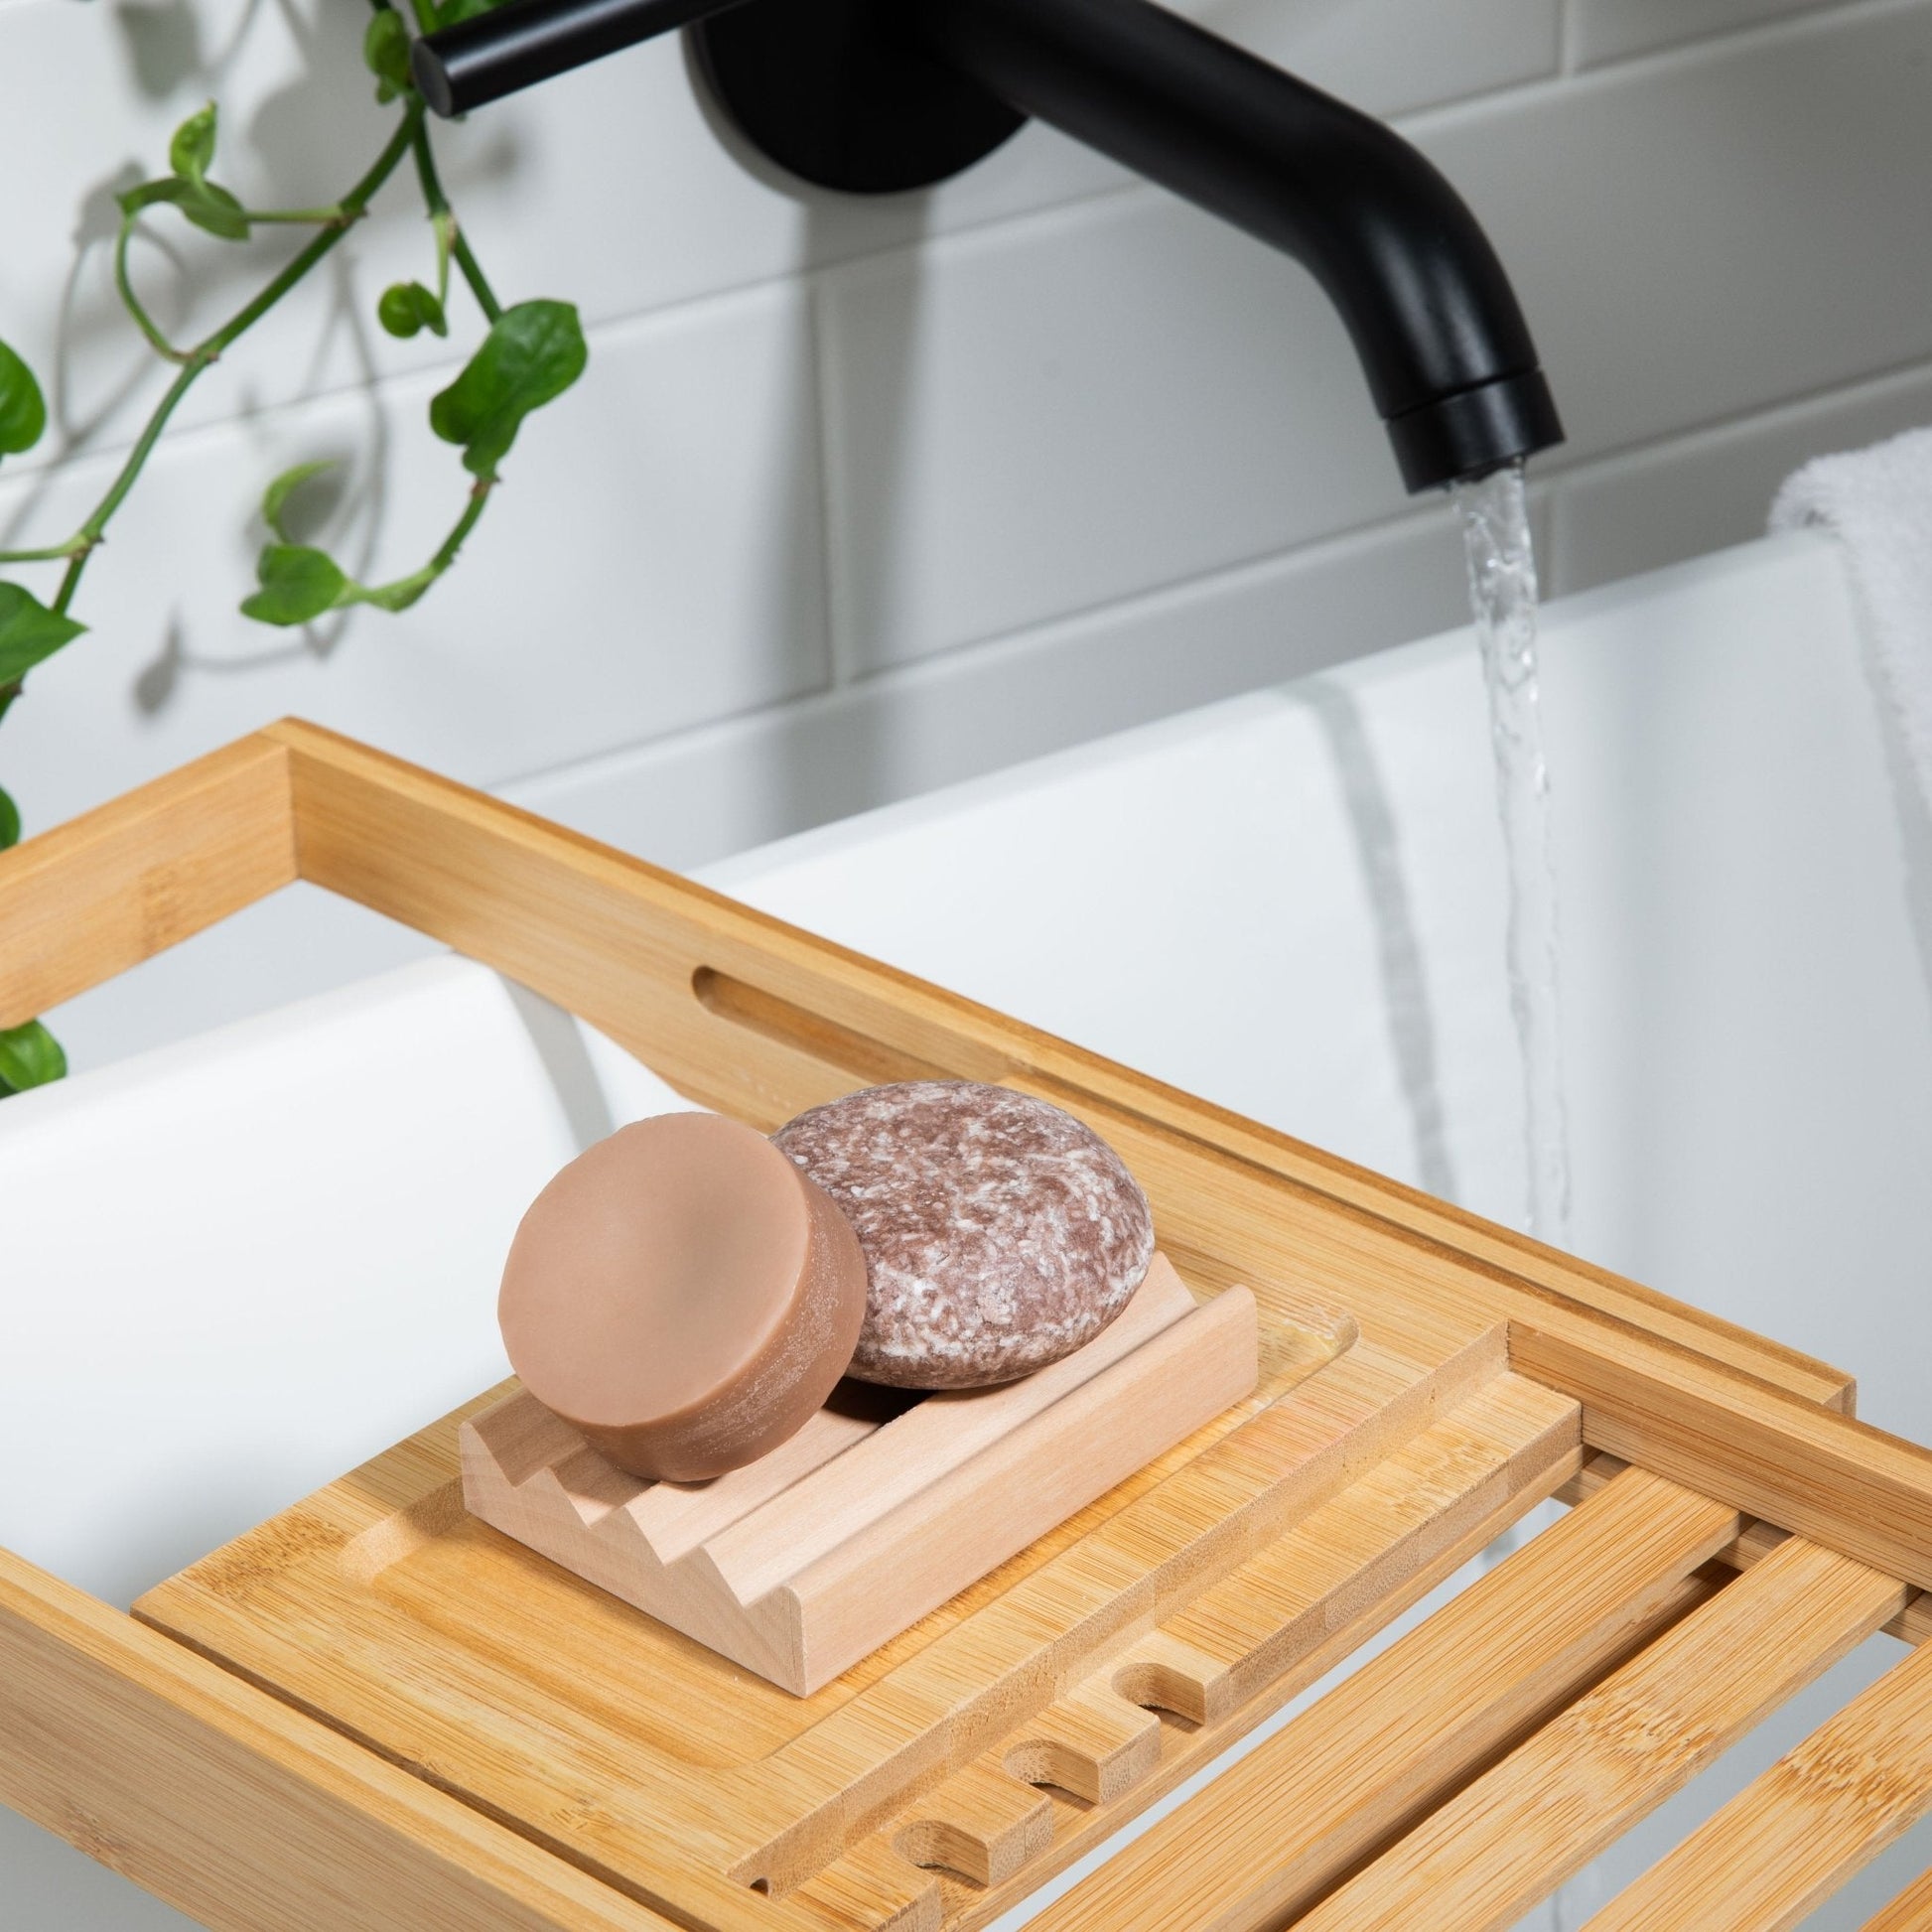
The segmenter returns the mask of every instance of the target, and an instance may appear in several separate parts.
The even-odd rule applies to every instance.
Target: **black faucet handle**
[[[430,107],[444,118],[460,114],[621,49],[682,28],[736,4],[740,0],[518,0],[417,40],[411,53],[412,75]]]

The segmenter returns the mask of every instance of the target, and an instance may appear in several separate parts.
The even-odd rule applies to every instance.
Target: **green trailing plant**
[[[212,178],[219,128],[212,102],[182,122],[169,143],[169,173],[123,192],[113,270],[120,300],[148,346],[176,371],[97,504],[67,541],[42,548],[0,550],[0,569],[46,570],[53,586],[45,596],[10,578],[0,578],[0,720],[21,696],[29,674],[85,632],[72,611],[85,573],[179,404],[195,383],[324,261],[365,214],[372,199],[405,163],[412,163],[431,232],[435,263],[431,278],[385,288],[376,305],[378,323],[392,337],[449,336],[452,275],[461,280],[483,319],[485,334],[457,376],[429,404],[429,428],[458,449],[469,483],[447,536],[420,568],[381,584],[359,583],[324,549],[295,540],[286,523],[290,498],[327,464],[302,463],[268,483],[260,507],[272,539],[259,552],[256,587],[239,604],[246,618],[277,626],[303,625],[333,611],[365,604],[393,614],[410,608],[451,568],[487,504],[523,420],[573,384],[588,356],[576,309],[558,300],[499,303],[443,191],[425,105],[409,74],[410,26],[389,0],[375,0],[362,51],[380,103],[394,105],[396,120],[380,152],[341,198],[321,207],[251,209]],[[135,289],[128,252],[141,222],[169,212],[226,243],[246,244],[266,227],[304,226],[314,233],[239,309],[197,343],[177,344],[154,322]],[[33,449],[46,429],[43,389],[23,357],[0,341],[0,460]],[[0,1031],[0,1096],[61,1078],[66,1054],[42,1021]],[[415,30],[426,33],[485,11],[491,0],[410,0]],[[14,800],[0,787],[0,851],[19,841],[21,819]]]

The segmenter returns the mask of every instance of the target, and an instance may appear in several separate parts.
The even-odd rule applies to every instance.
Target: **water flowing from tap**
[[[1558,903],[1548,805],[1549,780],[1540,714],[1537,647],[1537,580],[1521,463],[1453,486],[1464,534],[1470,593],[1487,692],[1509,890],[1506,953],[1510,1002],[1521,1054],[1526,1116],[1529,1233],[1560,1248],[1570,1246],[1571,1177],[1561,1045]]]

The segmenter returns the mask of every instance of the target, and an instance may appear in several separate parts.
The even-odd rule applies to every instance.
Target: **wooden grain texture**
[[[1092,1393],[1101,1405],[1096,1435],[1127,1421],[1106,1393],[1129,1358],[1158,1342],[1161,1368],[1185,1380],[1189,1369],[1188,1336],[1200,1334],[1199,1317],[1219,1315],[1228,1331],[1236,1372],[1245,1368],[1246,1381],[1216,1403],[1208,1389],[1195,1416],[1166,1440],[1150,1441],[1130,1467],[1139,1467],[1255,1387],[1258,1371],[1253,1297],[1237,1290],[1200,1309],[1166,1257],[1157,1253],[1143,1284],[1115,1321],[1068,1357],[1005,1386],[928,1396],[787,1491],[782,1499],[730,1525],[706,1546],[732,1588],[748,1599],[795,1579],[809,1564],[843,1547],[904,1504],[925,1503],[944,1480],[979,1468],[988,1451],[1051,1414],[1074,1392],[1104,1380]],[[1035,1437],[1037,1461],[1070,1452],[1081,1439],[1061,1432]],[[997,1498],[979,1486],[955,1491],[953,1506],[965,1510],[992,1509]],[[1320,1346],[1336,1355],[1353,1337],[1352,1326],[1323,1335]],[[1210,1346],[1199,1364],[1212,1375],[1217,1355]],[[1041,1521],[1024,1542],[1053,1526]],[[1099,1439],[1099,1460],[1109,1459]],[[1109,1478],[1092,1493],[1113,1487]]]
[[[787,1893],[943,1771],[964,1767],[1047,1705],[1083,1666],[1247,1559],[1506,1372],[1497,1333],[1431,1371],[1356,1347],[1322,1367],[1318,1350],[946,1605],[809,1699],[788,1697],[450,1508],[461,1415],[415,1439],[144,1596],[136,1611],[407,1764],[435,1764],[438,1780],[496,1816],[517,1819],[583,1863],[668,1895],[696,1868]],[[1545,1395],[1542,1467],[1576,1460],[1576,1405]]]
[[[1557,1453],[1577,1448],[1578,1415],[1569,1401],[1510,1374],[1475,1391],[1281,1540],[1193,1598],[1141,1644],[1131,1647],[1114,1673],[1117,1685],[1156,1665],[1144,1688],[1148,1701],[1200,1724],[1252,1700],[1310,1653],[1365,1599],[1393,1591],[1525,1482],[1541,1484]],[[1183,1667],[1182,1652],[1197,1661]]]
[[[1744,1570],[1781,1545],[1789,1533],[1755,1520],[1748,1522],[1736,1540],[1718,1555],[1716,1562],[1733,1570]],[[1604,1451],[1594,1449],[1587,1455],[1577,1476],[1561,1491],[1558,1499],[1572,1506],[1595,1492],[1630,1464]],[[1904,1607],[1884,1625],[1884,1633],[1915,1646],[1932,1637],[1932,1594],[1915,1589],[1908,1591]]]
[[[1932,1648],[1920,1647],[1876,1681],[1728,1803],[1587,1922],[1588,1932],[1787,1932],[1932,1808]]]
[[[1037,1932],[1085,1932],[1131,1924],[1140,1932],[1221,1932],[1279,1924],[1310,1904],[1378,1844],[1416,1823],[1492,1755],[1571,1701],[1646,1626],[1690,1575],[1737,1533],[1736,1512],[1634,1469],[1538,1536],[1238,1761],[1179,1812],[1162,1820],[1038,1915]]]
[[[1863,1932],[1932,1932],[1932,1871],[1928,1871],[1915,1880],[1865,1923]]]
[[[1237,1287],[1199,1308],[1167,1259],[1159,1255],[1122,1315],[1075,1354],[1006,1387],[934,1396],[869,1430],[854,1431],[843,1415],[772,1452],[798,1479],[774,1488],[756,1464],[735,1472],[707,1534],[692,1540],[705,1489],[627,1478],[525,1393],[462,1426],[465,1500],[474,1515],[791,1693],[806,1697],[1253,1391],[1258,1373],[1255,1300]],[[1351,1334],[1333,1331],[1325,1340],[1338,1353]],[[828,1438],[843,1443],[841,1453],[820,1455]]]
[[[915,1864],[888,1840],[870,1838],[791,1893],[785,1903],[825,1932],[939,1932],[948,1914],[937,1868]]]
[[[894,1828],[894,1843],[900,1856],[916,1865],[949,1868],[983,1887],[1004,1883],[1048,1849],[1051,1841],[1051,1803],[1039,1789],[1011,1775],[1000,1764],[969,1764],[912,1805]]]
[[[1013,1740],[1001,1746],[1003,1767],[1028,1783],[1057,1787],[1092,1805],[1110,1804],[1157,1770],[1161,1755],[1161,1722],[1154,1711],[1121,1695],[1108,1673],[1073,1686],[1020,1729]]]
[[[17,1026],[209,925],[297,878],[288,751],[259,736],[240,741],[0,855],[0,1029]]]
[[[0,1551],[0,1799],[208,1926],[235,1932],[669,1932],[670,1922],[202,1658],[18,1559]],[[14,1923],[0,1894],[0,1922]]]
[[[1665,1475],[1782,1529],[1804,1535],[1921,1588],[1932,1587],[1932,1450],[1772,1389],[1694,1356],[1635,1337],[1559,1335],[1524,1327],[1511,1327],[1511,1360],[1521,1371],[1584,1402],[1586,1437],[1593,1447]]]
[[[1505,1759],[1451,1799],[1298,1923],[1305,1932],[1430,1932],[1448,1924],[1462,1932],[1507,1932],[1521,1917],[1713,1761],[1736,1739],[1899,1610],[1905,1587],[1853,1561],[1793,1538],[1547,1724]]]
[[[759,1595],[897,1502],[908,1499],[1081,1383],[1195,1310],[1196,1303],[1165,1257],[1157,1254],[1142,1287],[1118,1318],[1086,1347],[1045,1370],[1000,1388],[952,1393],[901,1408],[853,1384],[772,1453],[710,1481],[694,1484],[650,1482],[619,1471],[589,1448],[580,1434],[521,1391],[464,1423],[460,1437],[467,1473],[474,1454],[491,1479],[514,1490],[548,1489],[578,1528],[632,1528],[657,1565],[671,1565],[732,1535],[739,1545],[716,1559],[742,1598]],[[1322,1331],[1324,1353],[1337,1353],[1353,1339],[1352,1325],[1338,1320]],[[472,1509],[511,1535],[519,1531],[471,1499]],[[769,1507],[784,1498],[782,1529],[773,1535]]]
[[[1056,1703],[984,1752],[981,1766],[1043,1784],[1053,1804],[1052,1844],[1002,1886],[980,1887],[942,1868],[938,1875],[939,1922],[957,1932],[973,1932],[1116,1830],[1120,1819],[1170,1791],[1286,1699],[1309,1685],[1549,1492],[1577,1463],[1576,1405],[1505,1376],[1469,1394],[1217,1586],[1214,1593],[1244,1606],[1239,1628],[1217,1619],[1195,1645],[1171,1634],[1192,1618],[1192,1606],[1115,1651],[1085,1678],[1063,1689]],[[811,1900],[841,1932],[877,1932],[855,1895],[910,1897],[913,1881],[896,1847],[897,1821],[892,1820],[786,1899]],[[1080,1795],[1099,1764],[1077,1771],[1066,1758],[1093,1748],[1087,1715],[1098,1713],[1109,1736],[1129,1728],[1153,1750],[1119,1766],[1116,1802],[1096,1802]],[[1063,1757],[1037,1756],[1033,1741],[1043,1731],[1065,1740]],[[1136,1704],[1178,1714],[1185,1723],[1159,1722]]]

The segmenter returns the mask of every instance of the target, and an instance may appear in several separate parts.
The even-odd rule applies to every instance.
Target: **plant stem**
[[[0,565],[27,562],[52,561],[66,561],[73,555],[76,547],[76,539],[70,539],[61,544],[44,548],[0,551]]]
[[[477,481],[472,487],[469,500],[462,515],[433,558],[431,568],[439,575],[453,564],[463,544],[481,516],[497,480],[493,475]]]
[[[340,204],[316,208],[267,210],[243,209],[245,218],[252,224],[302,224],[346,226],[353,217],[347,214]]]
[[[175,364],[188,360],[186,353],[178,349],[153,321],[134,290],[128,259],[129,246],[139,218],[138,212],[123,212],[114,252],[114,272],[116,285],[124,306],[144,337],[159,355]]]
[[[65,614],[70,606],[89,556],[100,540],[106,524],[127,495],[171,415],[210,359],[192,353],[151,415],[116,478],[74,539],[72,552],[52,608],[56,614]]]
[[[478,262],[460,228],[454,234],[453,256],[456,261],[487,321],[493,325],[504,312],[489,287]]]
[[[253,299],[189,351],[176,350],[147,324],[137,304],[130,303],[137,321],[162,352],[184,365],[155,409],[106,493],[69,544],[55,554],[67,554],[70,560],[52,608],[60,615],[68,611],[93,548],[97,546],[107,524],[132,487],[174,410],[200,375],[299,283],[337,245],[409,151],[421,128],[425,108],[421,100],[411,100],[389,141],[371,167],[336,207],[342,219],[313,237]]]
[[[451,252],[486,320],[493,325],[503,312],[458,223],[440,182],[426,121],[419,115],[413,145],[420,185],[432,219],[440,215],[448,219],[451,238]]]
[[[429,563],[410,575],[382,586],[368,587],[345,602],[371,602],[392,610],[405,609],[418,600],[454,563],[464,543],[481,516],[498,478],[492,476],[480,479],[473,484],[464,511]]]
[[[23,694],[23,682],[17,679],[0,686],[0,720],[4,718],[14,702]]]
[[[340,242],[408,152],[420,128],[426,109],[419,99],[411,99],[391,139],[363,177],[338,205],[342,221],[311,240],[257,297],[203,342],[193,353],[211,361],[272,308]]]

